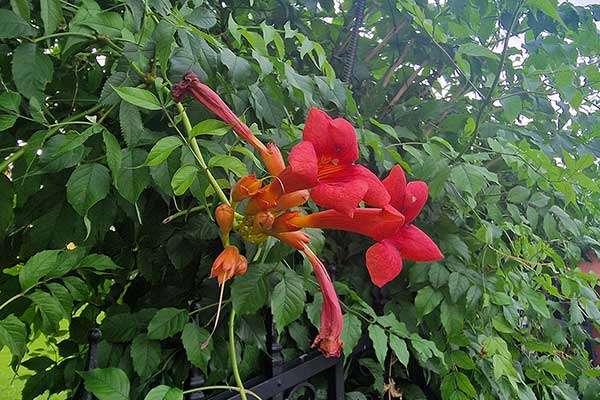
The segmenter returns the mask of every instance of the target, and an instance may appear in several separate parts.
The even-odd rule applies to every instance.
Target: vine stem
[[[217,194],[222,203],[224,204],[231,205],[227,197],[208,168],[198,144],[196,140],[192,135],[192,127],[188,116],[185,109],[181,103],[176,103],[177,108],[180,113],[185,130],[189,138],[188,140],[191,150],[207,177],[211,185]]]
[[[229,327],[229,344],[230,356],[232,367],[234,377],[239,389],[240,396],[242,400],[247,400],[246,393],[239,372],[237,362],[236,352],[235,347],[234,326],[236,313],[232,306],[232,309],[230,314]]]
[[[503,70],[507,56],[508,45],[515,25],[518,19],[520,10],[524,0],[521,0],[517,5],[512,21],[507,31],[503,46],[499,67],[495,74],[494,79],[488,93],[481,106],[476,117],[475,126],[468,144],[462,149],[454,159],[453,162],[458,161],[474,144],[477,138],[480,125],[485,109],[491,104],[494,93],[500,79],[500,76]]]
[[[167,224],[180,217],[186,215],[205,209],[205,205],[198,205],[200,206],[196,206],[189,209],[182,210],[170,215],[167,217],[162,221],[163,224]]]
[[[25,296],[26,292],[21,292],[19,293],[5,301],[1,306],[0,304],[0,310],[1,310],[5,307],[11,303],[15,300],[21,297]]]
[[[241,390],[240,388],[232,386],[220,385],[216,385],[214,386],[206,386],[187,390],[182,392],[184,394],[188,394],[200,391],[209,390],[233,390],[239,392],[241,397],[243,392],[244,396],[247,393],[259,400],[263,399],[255,393],[249,390],[245,389]]]

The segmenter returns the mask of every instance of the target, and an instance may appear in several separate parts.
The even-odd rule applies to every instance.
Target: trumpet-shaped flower
[[[227,246],[215,260],[212,267],[210,278],[216,277],[220,285],[221,285],[235,275],[244,275],[247,270],[247,260],[242,254],[241,256],[236,246]]]

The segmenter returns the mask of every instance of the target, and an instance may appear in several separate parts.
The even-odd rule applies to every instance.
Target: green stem
[[[206,208],[203,204],[199,206],[193,207],[189,209],[183,210],[168,216],[162,222],[163,224],[167,224],[180,217],[188,215],[194,212],[200,211]]]
[[[259,400],[262,400],[260,396],[259,396],[255,393],[249,390],[243,389],[245,390],[241,390],[237,387],[222,385],[217,385],[213,386],[206,386],[198,388],[186,390],[187,391],[183,391],[183,394],[188,394],[200,391],[209,390],[231,390],[239,392],[241,396],[246,394],[247,393]]]
[[[1,310],[8,305],[18,298],[22,297],[27,293],[25,292],[21,292],[10,298],[1,305],[0,306],[0,310]]]
[[[92,40],[97,40],[97,38],[93,35],[85,33],[79,32],[58,32],[60,33],[56,33],[43,36],[33,39],[33,42],[36,43],[43,40],[57,37],[70,36],[74,36],[83,37]]]
[[[219,302],[207,305],[199,308],[190,312],[189,313],[190,316],[206,310],[208,309],[222,305],[224,306],[225,305],[231,303],[232,300],[231,299],[227,299],[219,303]]]
[[[239,389],[240,396],[242,400],[247,400],[246,394],[246,390],[244,388],[243,383],[240,376],[238,368],[237,361],[235,346],[234,328],[235,316],[235,310],[232,308],[230,316],[229,325],[229,344],[230,356],[233,372],[234,377]]]
[[[208,167],[204,159],[198,144],[195,138],[191,137],[192,133],[192,127],[184,107],[181,103],[177,103],[176,106],[181,115],[184,128],[189,138],[188,140],[191,150],[199,164],[208,178],[209,182],[215,191],[223,204],[231,205],[227,197],[208,168]]]
[[[521,0],[517,5],[510,27],[507,31],[503,46],[500,63],[489,91],[480,108],[476,117],[475,126],[468,144],[462,149],[454,159],[453,162],[458,161],[474,144],[477,138],[480,125],[485,109],[492,103],[492,99],[507,57],[508,44],[512,34],[513,29],[518,20],[519,12],[523,3],[523,0]]]

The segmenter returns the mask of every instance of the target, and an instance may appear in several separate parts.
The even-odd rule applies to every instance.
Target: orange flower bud
[[[231,230],[233,226],[234,216],[235,212],[233,208],[226,204],[222,204],[216,208],[215,213],[215,217],[220,230],[223,235],[227,235]]]
[[[272,213],[268,211],[259,211],[255,216],[253,222],[253,226],[256,232],[262,232],[270,229],[275,219]]]
[[[257,179],[255,175],[251,174],[240,179],[234,187],[231,195],[233,201],[238,202],[254,195],[259,191],[262,186],[262,181]]]
[[[276,208],[277,211],[283,211],[292,208],[297,207],[305,203],[309,199],[310,195],[308,190],[301,190],[285,194],[279,197]]]
[[[297,211],[293,211],[282,215],[277,218],[272,225],[271,230],[272,233],[277,233],[297,231],[302,228],[290,222],[300,216],[301,211]]]
[[[239,250],[234,246],[227,246],[215,260],[212,267],[210,277],[212,278],[216,277],[219,283],[222,284],[231,278],[235,275],[242,275],[246,273],[247,269],[247,259],[243,256],[239,254]]]
[[[285,163],[282,156],[279,148],[273,143],[271,143],[266,146],[268,151],[260,151],[260,154],[267,169],[271,175],[276,176],[285,169]]]

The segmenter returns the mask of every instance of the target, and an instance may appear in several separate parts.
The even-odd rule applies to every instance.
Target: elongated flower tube
[[[308,246],[304,246],[303,251],[312,265],[314,273],[318,280],[323,297],[323,302],[320,321],[320,328],[319,333],[311,347],[318,347],[321,352],[327,357],[339,357],[344,343],[340,339],[343,328],[343,319],[340,304],[332,282],[323,264]]]
[[[177,102],[181,102],[188,94],[201,103],[222,120],[231,126],[236,134],[256,149],[259,153],[271,175],[278,175],[285,166],[279,149],[274,145],[265,146],[254,134],[250,129],[227,105],[216,92],[215,92],[208,86],[202,83],[197,75],[193,72],[189,72],[184,75],[183,79],[172,88],[172,93],[173,99]]]

